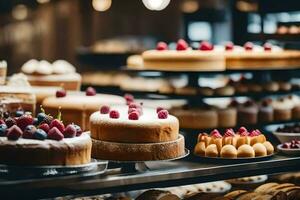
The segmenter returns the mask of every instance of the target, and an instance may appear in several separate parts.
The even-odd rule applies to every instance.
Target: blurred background
[[[240,45],[248,41],[256,41],[263,42],[267,40],[273,40],[284,45],[297,44],[300,38],[300,2],[293,0],[163,0],[132,0],[128,1],[120,0],[12,0],[10,1],[0,1],[0,59],[6,59],[9,65],[8,74],[18,72],[21,65],[28,60],[33,58],[51,61],[58,59],[64,59],[75,65],[80,72],[90,70],[89,61],[80,63],[81,59],[94,62],[90,57],[80,57],[95,53],[108,54],[120,53],[125,55],[135,54],[154,47],[157,41],[175,42],[179,38],[185,38],[188,42],[207,40],[214,43],[218,43],[222,41],[232,41]],[[100,67],[107,64],[104,59],[91,67]],[[125,59],[121,59],[115,65],[122,65]]]

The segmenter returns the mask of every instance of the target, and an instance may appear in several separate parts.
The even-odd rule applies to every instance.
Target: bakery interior
[[[295,0],[66,0],[10,0],[0,2],[0,185],[1,199],[13,199],[140,200],[235,200],[300,200],[300,2]]]

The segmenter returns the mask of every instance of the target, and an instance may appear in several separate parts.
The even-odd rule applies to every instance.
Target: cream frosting
[[[285,99],[282,101],[277,100],[273,101],[272,102],[271,104],[274,109],[292,109],[294,106],[293,102],[290,101],[286,99]]]
[[[29,88],[31,87],[29,81],[28,83],[28,79],[27,76],[22,73],[17,73],[19,74],[13,74],[9,79],[7,83],[7,86],[15,87],[17,87],[15,88],[20,87],[25,88],[23,87]]]
[[[81,75],[77,73],[71,73],[69,74],[53,74],[45,76],[39,76],[31,75],[27,75],[29,81],[80,81],[81,79]]]
[[[62,74],[75,73],[75,67],[68,62],[64,60],[57,60],[52,64],[53,70],[53,72],[56,74]]]
[[[0,68],[7,68],[7,62],[3,60],[1,61],[0,62]]]

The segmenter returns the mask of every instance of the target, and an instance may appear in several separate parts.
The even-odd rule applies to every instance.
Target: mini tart
[[[267,141],[266,138],[263,134],[260,134],[260,135],[252,137],[250,137],[250,145],[252,146],[257,143],[263,143]]]
[[[101,114],[99,111],[94,113],[90,116],[90,125],[91,137],[96,140],[108,141],[108,142],[131,143],[143,143],[166,142],[176,140],[178,137],[179,127],[179,123],[177,118],[171,115],[170,115],[165,119],[159,119],[155,109],[143,108],[143,115],[140,116],[138,120],[128,120],[128,106],[112,106],[110,110],[116,110],[120,113],[120,117],[117,119],[110,118],[109,114]]]
[[[205,151],[205,156],[208,157],[218,157],[219,155],[218,148],[217,150],[217,145],[215,144],[211,144],[208,146],[207,147]]]
[[[96,111],[98,111],[101,106],[106,105],[122,104],[125,105],[125,101],[123,97],[114,95],[100,94],[93,96],[87,96],[82,92],[76,92],[72,93],[68,92],[66,96],[58,98],[54,96],[45,98],[42,104],[47,114],[48,113],[53,116],[56,116],[58,111],[59,107],[61,107],[61,111],[63,118],[64,123],[68,124],[73,123],[77,124],[82,127],[83,130],[89,130],[89,119],[90,115]]]
[[[248,144],[246,145],[250,145],[251,139],[249,136],[235,136],[237,137],[236,148],[238,148],[243,145]]]
[[[292,50],[275,51],[271,50],[273,51],[226,51],[226,68],[229,69],[262,69],[262,67],[269,69],[278,69],[283,67],[286,68],[296,68],[300,66],[300,51]]]
[[[42,141],[38,140],[19,138],[18,140],[14,141],[9,140],[5,137],[0,137],[0,155],[1,153],[0,162],[1,164],[16,165],[77,165],[89,163],[91,158],[91,153],[92,143],[89,134],[85,132],[81,136],[72,138],[65,138],[61,141],[49,140],[47,139]]]
[[[253,149],[250,145],[246,144],[243,145],[238,148],[237,155],[238,157],[247,158],[251,158],[255,157],[255,153]]]
[[[226,158],[236,158],[237,156],[237,149],[232,145],[226,145],[222,147],[220,154],[221,157]]]
[[[92,157],[94,158],[106,160],[130,161],[141,161],[160,160],[164,160],[176,158],[185,155],[184,141],[184,137],[180,134],[177,139],[173,141],[157,143],[141,143],[137,144],[129,143],[121,143],[109,142],[98,140],[92,139],[93,144],[92,153]]]
[[[160,51],[156,50],[147,50],[142,55],[144,63],[144,69],[158,70],[165,71],[221,71],[225,70],[225,58],[222,52],[211,51],[189,50],[180,51],[172,50],[164,50]]]

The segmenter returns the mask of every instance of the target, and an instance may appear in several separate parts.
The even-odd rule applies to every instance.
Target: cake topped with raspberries
[[[27,113],[22,110],[18,110],[12,115],[8,115],[7,113],[3,113],[0,121],[0,155],[1,153],[0,162],[2,164],[15,165],[75,165],[89,163],[91,156],[91,140],[89,134],[83,133],[81,127],[75,124],[64,124],[61,120],[61,116],[60,111],[56,119],[53,117],[42,112],[38,114],[36,118]]]
[[[93,147],[92,151],[93,157],[102,159],[113,160],[125,160],[129,161],[148,160],[161,160],[175,158],[184,155],[184,140],[183,136],[179,135],[179,123],[177,118],[169,114],[168,111],[160,107],[156,109],[150,108],[144,108],[143,105],[133,102],[127,102],[128,106],[102,106],[99,111],[93,113],[90,117],[90,129],[93,142]]]
[[[176,45],[176,50],[170,50],[167,44],[163,42],[159,42],[155,50],[151,50],[145,51],[142,55],[144,63],[144,68],[153,70],[186,71],[214,71],[225,70],[225,57],[223,53],[218,51],[214,51],[214,46],[207,42],[200,43],[198,49],[194,50],[189,46],[187,42],[182,39],[179,39]]]
[[[274,147],[258,129],[249,132],[245,127],[241,127],[236,133],[233,129],[227,129],[222,136],[219,131],[215,129],[209,135],[206,133],[202,133],[198,135],[198,140],[197,144],[194,149],[194,153],[199,156],[211,157],[234,158],[246,158],[261,157],[273,154],[274,150]]]

